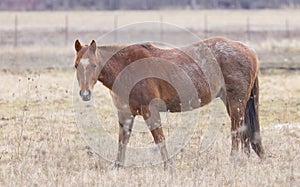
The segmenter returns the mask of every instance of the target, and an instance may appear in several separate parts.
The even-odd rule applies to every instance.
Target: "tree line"
[[[178,8],[201,9],[216,9],[220,8],[229,9],[250,9],[273,8],[295,8],[300,7],[300,0],[0,0],[0,10],[67,10],[111,10],[128,9],[151,10],[169,8]]]

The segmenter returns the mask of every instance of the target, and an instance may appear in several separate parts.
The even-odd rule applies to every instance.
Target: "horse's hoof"
[[[164,170],[172,174],[174,169],[173,161],[171,160],[169,160],[165,162],[164,165]]]
[[[246,147],[244,150],[244,152],[249,159],[250,157],[250,148]]]
[[[262,161],[266,160],[266,157],[264,152],[260,152],[258,155],[259,157]]]
[[[123,167],[120,162],[116,161],[112,164],[111,169],[114,170],[119,170],[120,168],[124,168]]]
[[[234,158],[238,156],[239,153],[238,150],[232,149],[230,153],[230,156]]]
[[[229,161],[230,159],[230,162],[234,163],[235,162],[239,159],[239,155],[238,150],[231,150],[230,156]]]

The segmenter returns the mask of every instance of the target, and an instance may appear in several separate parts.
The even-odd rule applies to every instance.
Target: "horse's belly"
[[[198,98],[198,100],[194,100],[186,103],[183,103],[178,100],[171,102],[164,102],[165,106],[161,107],[160,106],[160,111],[163,112],[170,112],[174,113],[177,112],[181,112],[190,111],[198,108],[204,105],[199,100]]]

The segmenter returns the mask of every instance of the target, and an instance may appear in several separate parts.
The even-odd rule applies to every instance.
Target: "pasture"
[[[150,186],[239,186],[243,185],[272,186],[297,186],[300,181],[300,108],[300,38],[299,34],[300,24],[299,10],[224,11],[220,10],[213,11],[163,10],[157,12],[151,11],[79,12],[0,12],[1,30],[0,68],[0,186],[39,186],[43,185],[54,186]],[[231,136],[228,116],[217,117],[221,122],[214,143],[199,155],[199,148],[201,137],[207,128],[206,122],[209,117],[209,107],[204,108],[198,127],[191,140],[174,159],[174,174],[163,171],[163,164],[147,167],[127,168],[117,171],[112,169],[112,163],[101,158],[86,144],[76,123],[73,105],[73,86],[76,82],[73,65],[74,48],[73,43],[77,38],[87,43],[114,28],[115,15],[118,15],[118,26],[144,21],[159,21],[163,14],[163,22],[169,22],[187,28],[204,39],[204,17],[206,15],[208,28],[206,36],[222,35],[248,43],[257,51],[261,63],[260,84],[260,121],[262,129],[262,139],[266,154],[266,160],[261,161],[252,151],[249,159],[242,153],[234,160],[230,160]],[[105,129],[117,140],[118,128],[110,97],[107,89],[98,83],[95,88],[95,106]],[[130,145],[145,145],[154,144],[150,133],[133,132]],[[172,116],[167,115],[164,125],[167,138],[172,132]],[[18,46],[14,47],[14,15],[18,15]],[[65,15],[68,15],[68,36],[65,40]],[[251,39],[247,35],[247,17],[250,17]],[[144,35],[146,31],[140,31],[136,36]],[[286,29],[286,20],[288,20],[288,36]],[[222,106],[219,110],[225,110]]]

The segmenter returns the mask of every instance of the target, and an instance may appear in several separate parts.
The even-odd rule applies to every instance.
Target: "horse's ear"
[[[75,48],[76,52],[79,52],[81,50],[82,46],[80,42],[78,41],[80,40],[76,40],[75,43]]]
[[[89,49],[93,52],[95,53],[97,46],[96,47],[96,43],[93,39],[92,42],[90,44]]]

